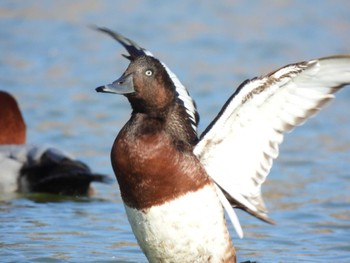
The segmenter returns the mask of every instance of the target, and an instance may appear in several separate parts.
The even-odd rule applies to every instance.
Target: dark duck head
[[[194,101],[189,95],[187,90],[180,82],[174,74],[168,69],[166,65],[157,59],[148,51],[142,48],[133,41],[122,36],[105,28],[95,28],[98,30],[107,33],[125,47],[129,54],[123,56],[131,61],[126,70],[119,79],[110,84],[96,88],[96,92],[101,92],[121,94],[127,97],[133,109],[133,115],[138,114],[143,114],[150,118],[156,119],[161,123],[163,122],[166,128],[177,137],[193,146],[197,143],[197,127],[199,118]]]

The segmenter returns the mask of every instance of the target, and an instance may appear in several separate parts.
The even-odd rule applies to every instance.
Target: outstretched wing
[[[288,65],[265,76],[246,81],[240,86],[224,106],[219,114],[203,133],[194,151],[204,166],[206,170],[223,192],[232,205],[243,209],[262,220],[270,222],[261,194],[261,187],[279,153],[278,146],[282,143],[284,134],[290,131],[295,127],[301,125],[310,117],[316,114],[334,95],[341,87],[350,83],[350,56],[336,56]]]

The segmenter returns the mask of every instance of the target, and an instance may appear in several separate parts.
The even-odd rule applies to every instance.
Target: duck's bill
[[[130,75],[123,75],[122,77],[115,81],[111,84],[104,85],[97,88],[96,89],[97,92],[111,93],[118,94],[127,94],[134,93],[135,91],[133,83],[133,79],[132,74],[128,74]]]

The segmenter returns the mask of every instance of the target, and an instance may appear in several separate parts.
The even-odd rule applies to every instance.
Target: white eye
[[[153,71],[151,70],[147,70],[145,73],[146,76],[151,76],[153,73]]]

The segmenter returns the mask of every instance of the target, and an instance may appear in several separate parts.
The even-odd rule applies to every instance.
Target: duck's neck
[[[191,150],[198,140],[196,132],[194,131],[188,118],[186,114],[179,104],[175,104],[163,110],[159,109],[152,111],[139,111],[134,108],[132,115],[134,120],[138,119],[138,122],[143,124],[141,126],[142,133],[157,132],[164,131],[171,135],[172,138],[174,138],[174,143],[182,148],[184,147]],[[140,122],[140,118],[142,121]]]
[[[175,134],[180,138],[188,143],[193,146],[198,142],[198,139],[197,134],[194,130],[191,124],[190,120],[182,106],[178,104],[175,104],[171,111],[169,111],[167,118],[167,129],[168,129],[170,133]]]

